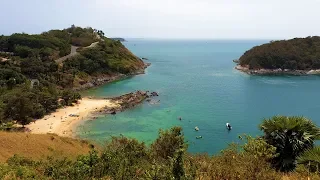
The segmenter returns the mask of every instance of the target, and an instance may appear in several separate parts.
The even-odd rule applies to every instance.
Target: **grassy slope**
[[[75,158],[79,155],[88,153],[90,149],[88,142],[59,136],[52,134],[44,134],[42,135],[13,132],[0,132],[0,162],[5,162],[9,158],[16,154],[36,160],[49,156],[62,157]]]

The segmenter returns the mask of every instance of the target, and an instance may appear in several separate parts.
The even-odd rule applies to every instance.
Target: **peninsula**
[[[68,127],[74,124],[73,117],[67,116],[70,114],[79,114],[80,118],[86,118],[90,112],[107,106],[111,108],[118,105],[107,100],[98,100],[85,98],[80,102],[81,96],[78,91],[137,74],[144,73],[144,70],[147,66],[142,60],[134,55],[119,41],[113,40],[105,37],[104,32],[90,27],[83,28],[72,25],[71,27],[61,30],[52,30],[39,34],[35,34],[31,35],[23,33],[16,33],[9,36],[0,36],[0,85],[1,89],[0,96],[0,129],[11,129],[16,123],[25,126],[32,122],[36,122],[28,126],[32,132],[38,132],[42,133],[53,132],[61,135],[65,135]],[[52,113],[54,113],[50,116],[45,116]]]
[[[238,63],[235,69],[245,72],[249,74],[258,75],[303,75],[320,74],[320,37],[316,36],[311,37],[301,38],[296,38],[288,40],[272,41],[269,43],[254,47],[243,54],[238,61],[233,61]]]

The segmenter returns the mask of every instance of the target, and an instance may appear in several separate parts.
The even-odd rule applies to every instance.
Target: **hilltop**
[[[146,66],[143,61],[130,52],[121,42],[110,39],[105,36],[103,31],[94,29],[90,27],[83,28],[72,25],[71,27],[61,30],[52,30],[38,34],[31,35],[23,33],[16,33],[9,36],[0,36],[0,129],[10,129],[15,122],[25,125],[36,119],[38,119],[62,106],[69,106],[81,99],[80,95],[77,91],[106,83],[114,80],[144,72]]]
[[[316,36],[311,37],[301,38],[296,38],[288,40],[272,41],[269,43],[254,47],[246,52],[240,57],[239,61],[239,65],[241,65],[236,68],[252,74],[290,74],[297,75],[312,74],[316,74],[320,72],[316,69],[320,69],[320,37]]]

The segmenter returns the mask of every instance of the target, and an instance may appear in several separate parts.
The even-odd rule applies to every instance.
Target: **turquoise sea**
[[[320,124],[320,98],[319,94],[320,86],[320,76],[294,77],[285,76],[279,77],[268,77],[250,76],[235,70],[233,60],[238,58],[247,50],[255,46],[268,42],[268,40],[212,40],[208,41],[194,40],[151,40],[131,39],[123,44],[137,56],[148,58],[147,62],[152,63],[144,75],[140,75],[86,91],[85,95],[104,97],[116,96],[136,90],[147,90],[159,92],[160,96],[155,99],[160,100],[159,104],[151,104],[146,102],[133,109],[120,113],[115,116],[103,116],[93,121],[87,121],[78,128],[81,137],[100,141],[104,141],[112,136],[117,136],[121,134],[128,137],[136,138],[149,144],[157,137],[159,128],[165,129],[175,126],[183,127],[186,139],[189,143],[189,152],[201,152],[216,153],[233,141],[238,141],[238,135],[246,133],[254,136],[260,134],[258,126],[262,119],[277,115],[303,115]],[[233,128],[229,133],[225,127],[226,122],[232,123]],[[194,129],[195,125],[199,127],[198,133]],[[200,134],[203,139],[196,139]],[[182,121],[178,121],[178,117],[182,117]]]

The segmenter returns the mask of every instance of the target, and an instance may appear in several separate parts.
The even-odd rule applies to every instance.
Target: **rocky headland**
[[[298,76],[315,75],[320,75],[320,69],[312,70],[300,70],[282,69],[281,68],[275,69],[250,69],[249,66],[244,66],[238,65],[234,68],[242,72],[252,75],[287,75]]]

